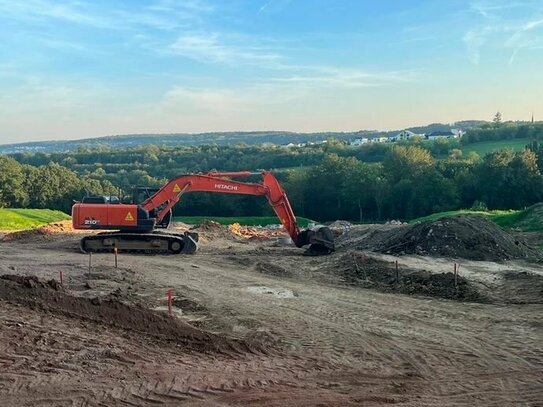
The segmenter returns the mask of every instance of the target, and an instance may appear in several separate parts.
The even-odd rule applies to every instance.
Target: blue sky
[[[451,122],[464,119],[490,119],[498,109],[505,119],[528,119],[534,111],[537,120],[543,118],[543,0],[225,0],[93,0],[0,0],[0,142],[80,138],[112,134],[258,130],[328,131],[371,129],[394,129],[433,122]]]

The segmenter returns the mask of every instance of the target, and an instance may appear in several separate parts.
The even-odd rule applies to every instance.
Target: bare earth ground
[[[351,405],[446,406],[543,406],[543,291],[541,265],[518,262],[461,262],[460,274],[484,294],[484,302],[468,302],[366,289],[335,272],[344,252],[321,258],[305,258],[297,248],[273,246],[270,241],[250,242],[221,236],[203,241],[199,252],[191,256],[120,255],[118,268],[114,269],[112,254],[93,254],[91,274],[88,270],[88,256],[78,252],[78,234],[64,233],[48,236],[31,236],[0,244],[0,274],[34,275],[44,280],[59,279],[59,271],[63,272],[66,293],[85,298],[112,296],[127,304],[142,304],[150,309],[165,310],[167,288],[173,288],[176,318],[222,337],[239,339],[251,345],[237,349],[198,350],[178,341],[153,335],[151,330],[129,329],[63,312],[49,311],[12,298],[0,300],[0,406],[153,406],[157,405],[226,406],[347,406]],[[387,262],[399,260],[399,268],[451,272],[452,260],[415,256],[396,257],[364,253],[369,258]]]

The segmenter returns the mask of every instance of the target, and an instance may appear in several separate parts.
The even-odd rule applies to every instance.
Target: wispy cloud
[[[390,71],[372,72],[360,69],[316,66],[308,66],[304,67],[297,67],[298,72],[286,76],[273,78],[272,81],[279,83],[286,83],[303,87],[324,88],[328,87],[335,88],[359,88],[383,86],[405,82],[413,82],[417,76],[417,72],[412,70],[400,71]]]
[[[225,37],[217,33],[200,33],[180,36],[168,49],[169,53],[199,61],[208,64],[218,64],[230,67],[241,68],[249,66],[256,66],[262,69],[258,82],[261,84],[267,82],[277,84],[281,83],[303,87],[335,87],[354,88],[378,86],[394,83],[413,81],[417,73],[413,71],[385,71],[371,72],[362,68],[304,64],[297,63],[296,59],[283,54],[281,50],[262,45],[257,37],[229,36],[237,40],[227,41]]]
[[[257,15],[269,13],[273,13],[278,12],[282,10],[289,5],[292,1],[293,0],[268,0],[260,7],[257,13]]]
[[[496,1],[492,2],[484,1],[478,1],[470,3],[470,11],[480,17],[481,21],[465,33],[463,39],[472,62],[477,65],[480,61],[481,51],[487,46],[493,46],[510,52],[509,63],[513,63],[518,52],[524,49],[535,49],[543,46],[543,32],[539,29],[543,27],[543,4],[539,1],[525,0],[523,1]]]
[[[178,37],[176,41],[169,47],[169,51],[175,54],[203,62],[208,63],[222,63],[232,65],[242,65],[246,64],[257,65],[268,64],[277,62],[281,59],[280,55],[262,47],[256,46],[241,45],[232,43],[227,43],[219,33],[201,33],[199,34],[189,34]]]
[[[162,30],[171,30],[199,19],[201,15],[213,11],[212,7],[200,0],[189,0],[181,2],[175,2],[163,0],[151,4],[146,7],[123,7],[119,5],[101,8],[94,4],[71,0],[58,1],[48,0],[28,0],[21,2],[15,2],[8,0],[0,0],[0,12],[4,18],[9,18],[19,21],[45,21],[56,20],[85,26],[115,30],[121,30],[141,28],[141,26]]]
[[[510,60],[510,63],[513,63],[518,52],[523,49],[540,49],[543,45],[543,32],[536,30],[543,28],[543,18],[542,18],[524,22],[517,28],[513,32],[505,42],[505,46],[512,49]]]

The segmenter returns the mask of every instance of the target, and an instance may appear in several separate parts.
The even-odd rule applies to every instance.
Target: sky
[[[79,138],[119,134],[168,133],[250,130],[326,131],[387,130],[438,122],[450,123],[468,119],[490,119],[499,110],[505,120],[529,120],[534,113],[536,120],[543,118],[543,0],[159,0],[0,0],[0,143]]]

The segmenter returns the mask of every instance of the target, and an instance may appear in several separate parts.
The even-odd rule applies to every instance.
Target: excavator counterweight
[[[168,227],[173,206],[180,201],[182,195],[191,192],[212,192],[261,196],[266,197],[282,224],[297,247],[309,246],[306,255],[320,255],[332,253],[335,249],[333,236],[329,228],[323,226],[300,231],[287,195],[271,172],[261,172],[262,183],[249,183],[237,181],[231,178],[247,177],[256,174],[246,171],[224,173],[212,172],[205,174],[190,174],[174,178],[152,195],[139,204],[125,204],[103,197],[86,197],[80,202],[73,203],[72,212],[73,229],[103,230],[117,230],[113,232],[104,232],[85,237],[81,241],[81,251],[88,252],[113,251],[116,247],[119,251],[156,253],[194,253],[197,249],[198,235],[187,231],[183,234],[167,231],[158,231],[157,227]]]

